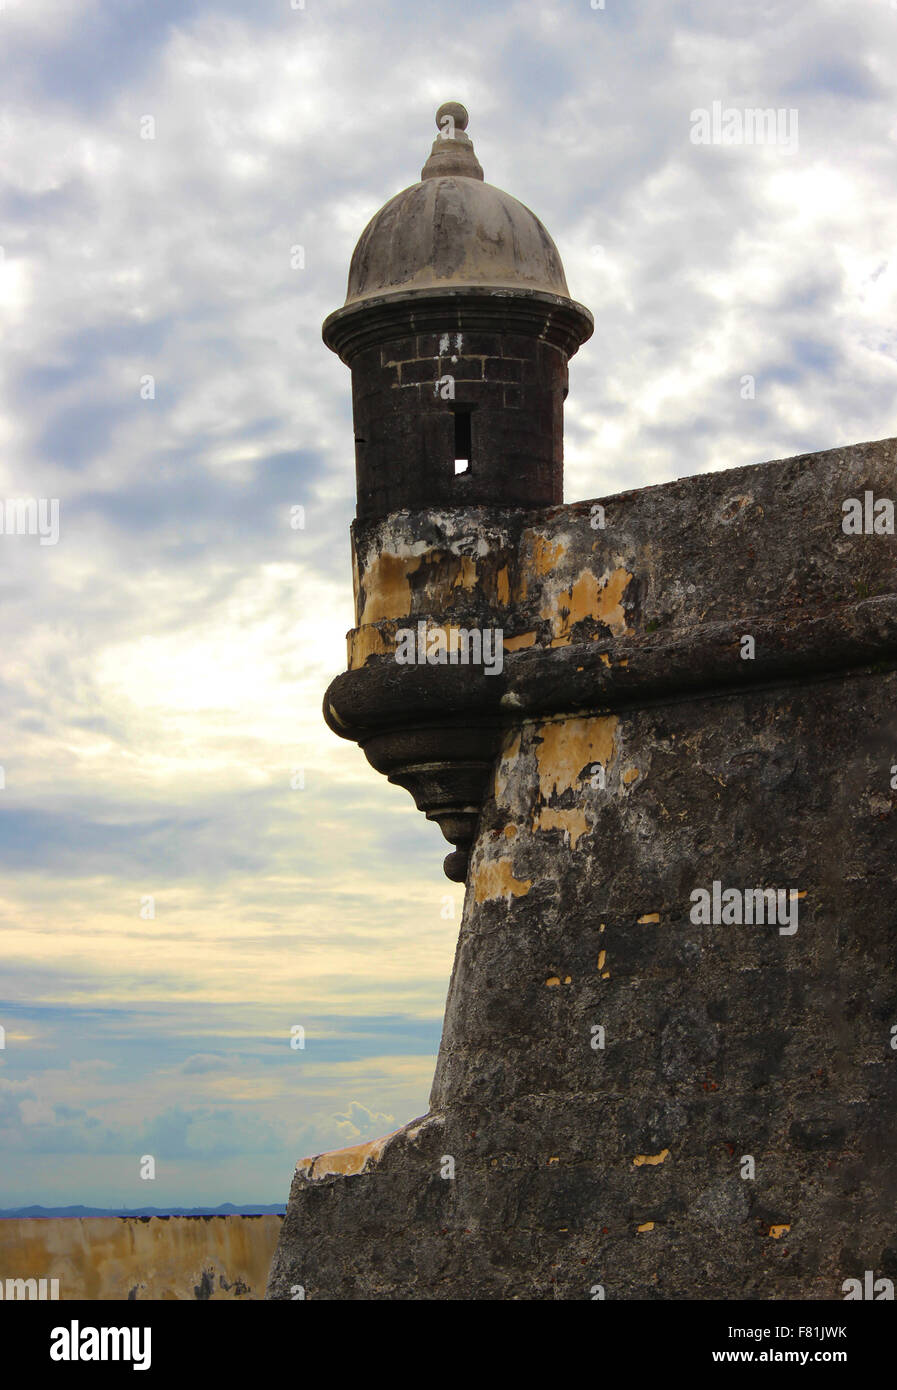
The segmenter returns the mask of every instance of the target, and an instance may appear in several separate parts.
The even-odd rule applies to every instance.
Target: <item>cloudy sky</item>
[[[377,207],[420,175],[442,100],[463,100],[485,177],[533,207],[557,240],[573,295],[594,310],[597,333],[573,363],[567,413],[567,499],[603,497],[626,488],[893,434],[897,403],[897,3],[893,0],[519,0],[379,0],[65,0],[0,0],[0,498],[59,498],[59,543],[3,534],[0,790],[0,1025],[0,1204],[179,1205],[284,1201],[299,1156],[378,1135],[425,1111],[459,921],[461,890],[443,878],[441,834],[320,720],[322,690],[345,665],[344,635],[352,620],[348,535],[354,482],[348,371],[320,343],[321,319],[342,302],[352,245]],[[781,145],[695,144],[693,111],[781,109],[793,138]],[[139,1178],[143,1154],[156,1158],[155,1181]],[[305,530],[290,527],[294,506],[305,507]],[[305,1028],[305,1048],[290,1047],[293,1025]]]

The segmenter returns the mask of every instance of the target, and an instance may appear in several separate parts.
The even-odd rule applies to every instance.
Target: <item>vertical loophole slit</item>
[[[454,414],[454,468],[455,476],[469,471],[471,460],[471,413],[470,409],[456,408]]]

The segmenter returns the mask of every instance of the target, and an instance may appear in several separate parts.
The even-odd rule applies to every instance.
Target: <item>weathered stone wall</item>
[[[150,1218],[16,1218],[0,1220],[0,1296],[5,1294],[7,1279],[58,1280],[59,1300],[205,1300],[262,1299],[268,1271],[282,1223],[281,1216],[229,1216]]]
[[[897,442],[892,440],[682,481],[603,500],[537,513],[398,514],[355,534],[359,629],[350,636],[350,668],[327,693],[331,726],[361,740],[392,705],[409,727],[479,722],[495,730],[497,750],[471,853],[464,913],[429,1115],[376,1144],[299,1164],[268,1291],[281,1299],[299,1282],[313,1298],[591,1298],[642,1299],[841,1298],[844,1279],[897,1275],[897,1014],[895,857],[897,733],[897,559],[894,534],[845,535],[842,502],[897,493]],[[392,656],[397,629],[410,620],[450,625],[462,615],[504,626],[506,661],[500,677],[453,666],[399,667]],[[695,890],[783,889],[782,918],[759,925],[695,920]]]

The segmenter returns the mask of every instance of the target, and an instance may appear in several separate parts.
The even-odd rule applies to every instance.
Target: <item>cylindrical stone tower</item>
[[[351,261],[346,304],[326,319],[323,339],[352,369],[359,521],[383,517],[396,510],[474,505],[533,508],[563,501],[563,402],[567,393],[567,361],[593,332],[592,315],[569,296],[561,260],[550,236],[529,208],[485,181],[466,130],[468,115],[463,106],[448,102],[437,111],[438,136],[418,182],[396,195],[374,217],[361,236]]]
[[[357,740],[372,764],[410,792],[456,849],[444,862],[448,877],[462,882],[488,776],[499,746],[500,722],[493,712],[459,721],[455,714],[473,687],[494,686],[480,665],[464,664],[462,641],[501,640],[513,595],[509,557],[525,513],[563,501],[563,404],[567,393],[568,361],[593,330],[590,312],[570,298],[560,257],[549,234],[528,207],[486,182],[467,133],[468,111],[451,101],[436,112],[438,133],[419,181],[390,199],[364,230],[352,257],[346,303],[324,322],[323,339],[352,369],[358,506],[352,536],[357,627],[349,634],[348,672],[331,686],[324,703],[325,718],[336,733]],[[448,668],[429,673],[423,711],[409,718],[421,665],[433,664],[426,651],[413,670],[396,665],[396,645],[408,622],[424,643],[436,632],[445,635]]]

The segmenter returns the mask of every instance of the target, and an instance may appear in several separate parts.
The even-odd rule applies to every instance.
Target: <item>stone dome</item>
[[[445,103],[436,114],[439,132],[419,181],[396,195],[375,215],[358,240],[350,265],[346,307],[376,296],[410,291],[487,287],[545,292],[570,298],[562,263],[554,242],[540,221],[527,207],[503,191],[483,181],[483,173],[466,132],[467,112],[459,103]]]

